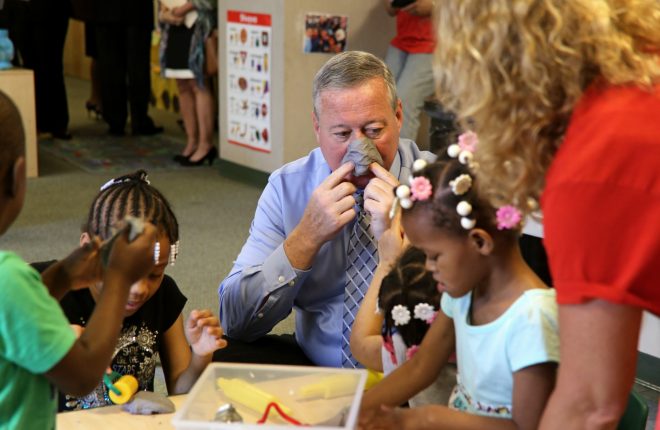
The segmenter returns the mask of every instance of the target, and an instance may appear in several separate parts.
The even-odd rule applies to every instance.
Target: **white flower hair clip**
[[[454,195],[461,195],[467,193],[470,189],[472,185],[472,178],[467,174],[462,174],[457,177],[449,182],[449,185]]]
[[[410,310],[406,306],[402,305],[395,305],[391,311],[391,315],[396,327],[397,326],[402,326],[407,325],[411,318]]]
[[[427,303],[418,303],[414,308],[413,313],[415,318],[426,322],[429,324],[434,320],[436,312],[434,307]]]

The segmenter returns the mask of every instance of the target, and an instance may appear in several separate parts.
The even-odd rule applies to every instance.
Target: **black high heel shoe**
[[[85,107],[88,113],[88,117],[93,117],[98,120],[102,118],[102,111],[98,105],[89,101],[85,101]]]
[[[183,166],[190,167],[203,165],[204,162],[208,160],[210,167],[218,156],[218,152],[216,147],[212,147],[207,153],[204,157],[197,161],[191,161],[189,158],[182,161],[179,163]]]

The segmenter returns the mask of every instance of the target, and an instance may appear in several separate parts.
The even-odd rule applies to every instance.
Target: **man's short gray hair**
[[[317,73],[313,82],[313,96],[314,112],[318,117],[318,100],[322,91],[329,89],[343,89],[352,88],[365,83],[370,80],[376,78],[381,78],[387,86],[391,105],[394,111],[397,108],[398,100],[395,81],[390,71],[383,61],[372,54],[360,51],[346,51],[331,58]]]

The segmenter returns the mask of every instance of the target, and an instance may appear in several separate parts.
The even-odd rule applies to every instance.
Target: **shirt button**
[[[289,282],[289,286],[294,286],[295,282],[296,281],[292,280]]]
[[[263,313],[259,313],[257,316],[259,317],[257,318],[263,318],[264,314],[263,316]]]
[[[278,282],[281,283],[283,283],[285,281],[285,277],[282,275],[281,274],[278,278]]]

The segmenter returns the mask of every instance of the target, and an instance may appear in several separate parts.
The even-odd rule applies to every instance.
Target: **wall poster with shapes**
[[[342,52],[346,49],[347,41],[347,30],[348,16],[343,16],[313,13],[307,13],[305,17],[303,40],[303,52],[308,53],[338,53]]]
[[[228,114],[227,130],[229,143],[268,153],[273,149],[270,139],[271,121],[270,103],[271,69],[269,63],[272,59],[271,50],[271,15],[267,14],[228,10],[226,31],[227,53],[227,89],[226,93]]]

